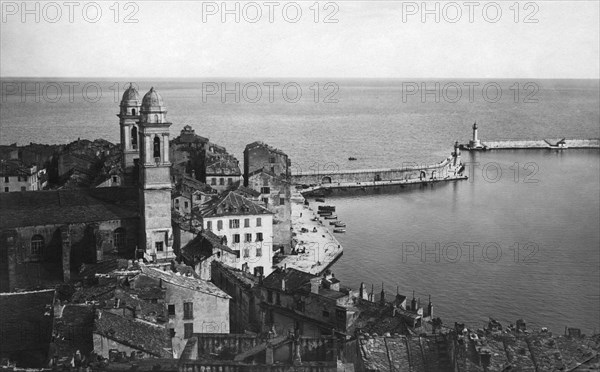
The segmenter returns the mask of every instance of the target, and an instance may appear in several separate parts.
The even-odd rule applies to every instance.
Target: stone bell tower
[[[122,152],[122,168],[124,175],[124,185],[132,185],[136,183],[138,178],[136,164],[139,157],[139,134],[138,123],[140,116],[140,105],[141,103],[139,93],[131,82],[129,86],[125,91],[120,104],[120,113],[118,114],[120,125],[120,140]]]
[[[139,125],[140,143],[139,177],[140,199],[141,245],[145,242],[145,251],[145,258],[151,261],[159,261],[175,258],[172,247],[173,239],[171,220],[171,185],[169,153],[169,130],[171,123],[167,121],[166,116],[167,111],[161,96],[152,88],[143,98],[141,106]]]

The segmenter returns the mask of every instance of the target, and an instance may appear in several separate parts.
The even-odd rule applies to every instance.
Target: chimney
[[[384,288],[384,284],[382,281],[382,288],[380,296],[380,304],[383,305],[385,304],[385,295]]]
[[[285,292],[286,288],[286,281],[284,277],[281,281],[281,290]]]
[[[415,291],[413,289],[413,294],[411,302],[411,311],[416,311],[417,309],[417,304],[416,300],[414,296],[415,295]]]
[[[310,280],[311,289],[311,293],[318,294],[321,281],[321,278],[314,278]]]
[[[431,297],[429,294],[429,301],[427,310],[427,314],[431,319],[433,316],[433,305],[431,301]]]

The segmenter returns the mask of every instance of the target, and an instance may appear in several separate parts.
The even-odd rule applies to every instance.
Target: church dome
[[[152,87],[144,96],[142,102],[141,111],[164,111],[164,103],[162,98],[158,92]]]
[[[130,83],[129,87],[125,90],[124,95],[123,93],[121,104],[124,105],[135,106],[139,106],[140,97],[138,92],[136,88],[134,87],[132,83]]]

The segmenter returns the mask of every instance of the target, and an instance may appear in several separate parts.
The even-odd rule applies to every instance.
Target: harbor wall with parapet
[[[514,149],[594,149],[600,149],[600,139],[544,139],[542,140],[517,140],[495,141],[481,141],[481,147],[472,148],[469,144],[460,145],[462,149],[480,151],[491,150]],[[565,143],[560,147],[559,142]]]

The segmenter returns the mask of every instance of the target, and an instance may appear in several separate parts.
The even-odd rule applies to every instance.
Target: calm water
[[[478,326],[490,316],[513,323],[520,316],[532,324],[561,332],[565,325],[580,327],[588,332],[600,329],[600,252],[600,178],[600,152],[571,150],[560,153],[547,151],[518,151],[481,153],[472,159],[464,153],[464,161],[480,162],[471,180],[392,194],[335,198],[339,214],[348,224],[348,233],[339,237],[346,251],[333,270],[348,285],[355,287],[362,281],[375,284],[377,293],[383,281],[390,294],[398,287],[407,295],[414,289],[424,302],[431,293],[437,313],[447,322],[470,320]],[[263,83],[274,79],[244,80],[264,86],[262,98],[256,103],[248,103],[241,94],[239,104],[230,94],[223,103],[218,95],[202,98],[202,82],[226,83],[229,89],[234,87],[235,80],[200,79],[196,80],[138,80],[142,94],[154,86],[163,96],[172,122],[171,135],[176,136],[184,125],[192,125],[198,133],[226,147],[241,160],[245,144],[261,139],[288,152],[296,169],[394,167],[406,162],[430,163],[440,161],[449,154],[454,140],[468,141],[472,122],[479,123],[481,139],[574,138],[600,137],[600,90],[598,81],[549,80],[481,81],[471,102],[464,81],[455,82],[463,88],[463,97],[454,104],[428,95],[423,103],[420,95],[403,97],[402,83],[425,83],[434,88],[435,80],[333,80],[340,90],[332,97],[337,103],[322,102],[333,90],[323,88],[328,79],[296,80],[304,93],[298,103],[286,103],[278,87],[270,103]],[[0,116],[0,143],[65,143],[79,138],[118,140],[118,103],[125,81],[118,90],[114,80],[81,79],[3,80]],[[494,103],[484,100],[481,87],[490,82],[500,85],[503,97]],[[40,91],[40,95],[7,94],[13,83]],[[86,83],[98,84],[103,93],[94,103],[95,89],[90,88],[86,101],[81,90]],[[531,91],[523,88],[529,82],[539,89],[533,97],[537,102],[522,102]],[[76,83],[71,103],[67,83]],[[315,99],[315,82],[319,82],[319,96]],[[356,162],[346,161],[349,156],[358,157]],[[422,255],[417,249],[427,248],[427,255]],[[280,80],[280,87],[294,79]],[[499,178],[495,172],[498,165],[502,170]],[[453,81],[439,81],[441,87]],[[436,263],[436,242],[440,248]],[[58,97],[56,85],[63,89]],[[487,165],[485,178],[481,169]]]

